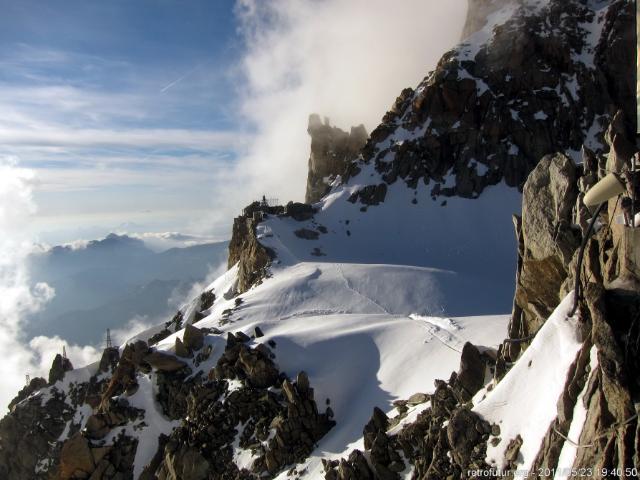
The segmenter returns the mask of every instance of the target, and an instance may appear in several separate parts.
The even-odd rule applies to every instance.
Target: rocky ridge
[[[334,424],[330,410],[320,413],[307,375],[301,371],[293,381],[278,370],[273,351],[265,344],[250,346],[252,339],[241,333],[227,335],[224,350],[206,376],[198,367],[210,359],[212,347],[207,338],[220,335],[188,325],[182,339],[176,337],[175,342],[184,348],[182,355],[176,356],[151,348],[142,340],[125,346],[115,364],[106,371],[95,370],[87,380],[71,381],[66,388],[62,379],[26,398],[15,402],[13,412],[0,421],[2,444],[0,468],[3,478],[109,479],[144,478],[178,479],[235,478],[255,478],[275,475],[285,467],[305,458]],[[177,425],[155,439],[157,450],[151,461],[138,472],[134,472],[134,461],[139,441],[130,434],[131,430],[148,428],[153,419],[147,409],[134,407],[140,387],[152,376],[156,378],[158,403],[166,419],[177,421]],[[234,461],[234,446],[236,441],[253,455],[246,469],[239,470]],[[34,378],[30,387],[36,388],[42,383]]]
[[[576,165],[564,154],[548,155],[541,160],[524,185],[522,218],[515,218],[520,257],[513,314],[509,328],[509,336],[498,350],[496,358],[489,356],[480,361],[477,349],[468,343],[463,350],[460,370],[447,381],[438,380],[430,401],[413,422],[402,425],[407,402],[399,402],[395,417],[390,418],[376,410],[364,430],[364,451],[355,450],[346,458],[325,463],[326,479],[399,478],[405,465],[389,468],[399,458],[408,459],[413,469],[412,478],[471,478],[467,472],[484,471],[483,478],[514,478],[523,441],[519,435],[511,440],[503,458],[507,469],[500,471],[487,462],[487,444],[500,440],[501,426],[489,423],[470,409],[484,397],[473,397],[480,391],[491,392],[517,362],[560,300],[572,290],[582,231],[574,220],[584,205],[580,199],[607,171],[630,161],[634,148],[615,150],[612,139],[631,147],[632,124],[619,110],[605,136],[611,142],[609,153],[598,158],[586,150],[584,164]],[[563,467],[590,472],[599,478],[614,478],[600,471],[615,472],[617,478],[635,478],[634,470],[639,458],[640,435],[637,404],[639,390],[637,357],[640,334],[637,323],[640,313],[640,264],[621,253],[621,245],[640,237],[636,230],[621,227],[610,220],[618,208],[619,198],[612,198],[601,229],[587,242],[585,268],[581,274],[582,294],[578,303],[582,344],[568,372],[562,392],[557,401],[557,414],[541,441],[528,478],[548,478],[543,472]],[[569,439],[574,413],[582,408],[585,412],[584,423],[575,438]],[[571,464],[559,463],[562,450],[579,444]],[[601,167],[589,171],[590,158],[597,158]],[[492,380],[486,385],[485,368],[491,371]],[[458,385],[464,378],[465,389]],[[367,435],[376,440],[367,442]]]
[[[502,181],[523,188],[523,216],[515,219],[520,254],[513,314],[507,339],[498,352],[468,344],[464,345],[460,367],[447,381],[437,380],[432,394],[418,394],[397,403],[394,417],[377,408],[363,430],[363,450],[353,450],[346,458],[325,461],[325,478],[397,478],[408,473],[416,478],[467,478],[468,469],[488,469],[486,449],[502,432],[472,411],[474,395],[494,388],[518,360],[559,299],[570,290],[583,219],[589,216],[580,202],[586,190],[605,173],[628,162],[634,128],[628,110],[628,60],[623,46],[628,43],[632,14],[629,2],[549,2],[539,10],[520,6],[505,24],[496,26],[490,48],[479,49],[473,62],[463,48],[444,57],[437,70],[415,91],[405,91],[365,146],[362,158],[351,166],[351,182],[365,165],[373,165],[383,180],[354,191],[351,201],[371,207],[384,202],[388,186],[401,179],[411,188],[418,182],[434,183],[433,196],[479,196],[486,186]],[[306,373],[289,378],[277,368],[277,345],[263,342],[258,328],[253,339],[241,332],[222,338],[221,332],[191,326],[195,319],[206,314],[216,297],[236,297],[236,307],[225,316],[243,315],[241,294],[268,276],[272,254],[261,244],[257,228],[265,215],[283,215],[298,223],[314,216],[313,206],[299,204],[276,207],[256,202],[235,221],[228,265],[238,265],[238,282],[230,289],[204,291],[190,311],[180,311],[151,342],[139,341],[106,353],[99,365],[83,370],[68,370],[59,359],[49,386],[35,378],[12,403],[13,411],[0,421],[0,476],[8,478],[246,478],[305,475],[292,466],[307,457],[333,424],[331,407],[320,413]],[[573,465],[623,468],[638,464],[638,426],[634,401],[638,393],[638,291],[618,281],[634,265],[629,263],[629,232],[612,222],[618,205],[611,201],[606,223],[588,244],[581,313],[584,340],[557,404],[557,416],[544,438],[534,465],[553,468],[558,462],[578,400],[588,412],[578,443],[591,447],[578,450]],[[131,433],[160,425],[163,431],[149,430],[154,453],[142,470],[135,472],[135,457],[144,447]],[[517,469],[523,437],[510,438],[504,464]],[[603,38],[591,53],[582,42],[600,18]],[[163,416],[151,418],[151,406],[139,407],[143,397],[158,402]],[[505,62],[501,52],[514,37],[514,59]],[[252,453],[244,464],[237,457],[237,445]],[[575,79],[581,98],[574,97],[567,76]],[[595,345],[599,367],[591,369],[589,359]],[[580,149],[585,161],[578,167],[573,160]],[[525,95],[521,87],[531,81],[536,88]],[[593,67],[584,63],[583,55],[593,54]],[[560,48],[571,44],[569,59]],[[519,127],[510,108],[523,119]],[[480,163],[488,170],[477,176]],[[604,49],[604,42],[621,48]],[[508,88],[513,78],[518,87]],[[542,110],[545,119],[534,117]]]
[[[468,37],[460,46],[444,55],[435,70],[423,80],[416,89],[405,89],[371,135],[359,161],[352,164],[347,178],[357,177],[365,165],[373,164],[385,185],[401,181],[414,190],[420,182],[430,186],[432,197],[446,196],[478,197],[487,186],[504,181],[507,185],[521,188],[529,173],[544,155],[560,151],[567,152],[577,161],[582,144],[599,154],[606,150],[601,137],[619,105],[630,119],[634,102],[632,80],[620,72],[633,71],[633,50],[622,46],[633,44],[633,11],[625,1],[606,2],[562,1],[546,2],[499,2],[490,8],[500,6],[481,30]]]

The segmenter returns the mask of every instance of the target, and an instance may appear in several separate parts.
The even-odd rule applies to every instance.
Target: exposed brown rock
[[[562,289],[565,282],[573,274],[569,265],[580,243],[580,232],[572,228],[572,212],[578,193],[576,168],[572,161],[563,155],[550,155],[544,157],[531,173],[524,186],[523,197],[522,220],[516,223],[516,234],[519,240],[519,258],[513,314],[509,329],[512,338],[525,337],[536,332],[567,292]],[[507,354],[516,355],[520,353],[523,343],[509,345]]]
[[[309,240],[316,240],[319,238],[319,234],[317,231],[304,228],[296,230],[295,229],[294,234],[299,238]]]
[[[47,386],[47,381],[43,378],[37,377],[30,380],[29,384],[20,390],[17,396],[10,402],[8,407],[10,411],[19,403],[30,396],[33,393]]]
[[[190,324],[187,324],[184,331],[183,340],[185,347],[192,352],[199,350],[203,347],[204,343],[204,335],[203,331],[196,327]]]
[[[112,371],[117,366],[120,356],[118,348],[114,347],[104,348],[100,361],[99,368],[99,372],[105,372]]]
[[[292,218],[297,221],[304,221],[308,220],[312,218],[315,212],[314,208],[308,203],[290,202],[285,206],[284,215],[288,216]]]
[[[62,448],[60,459],[60,463],[58,477],[61,480],[76,478],[82,478],[80,475],[84,474],[86,479],[95,469],[95,462],[91,450],[87,441],[80,433],[77,433],[65,442]]]
[[[257,283],[267,274],[267,270],[272,258],[272,253],[259,243],[255,231],[257,221],[245,216],[241,216],[234,219],[232,236],[229,246],[229,252],[228,267],[232,268],[237,262],[239,267],[238,278],[237,293],[244,293],[252,286]]]
[[[479,390],[484,386],[485,376],[485,372],[487,365],[487,360],[473,344],[466,342],[463,348],[461,356],[461,365],[453,385],[454,390],[458,393],[463,401],[469,401],[473,396]]]
[[[338,175],[342,175],[350,162],[355,159],[366,142],[367,138],[367,133],[364,126],[352,127],[349,133],[330,125],[329,120],[325,118],[324,124],[317,113],[309,116],[308,132],[311,137],[311,150],[310,154],[305,202],[311,204],[320,200],[329,190],[329,185]]]
[[[144,356],[144,362],[148,363],[153,368],[160,371],[171,372],[184,368],[187,364],[175,357],[175,356],[158,351],[154,351]]]

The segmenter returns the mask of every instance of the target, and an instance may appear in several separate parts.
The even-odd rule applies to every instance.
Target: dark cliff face
[[[323,123],[317,113],[309,116],[308,132],[311,138],[311,151],[309,161],[307,185],[305,199],[305,203],[314,203],[321,199],[330,189],[330,185],[337,176],[344,174],[346,168],[359,154],[367,139],[367,133],[363,125],[351,128],[350,132],[346,132],[336,127],[331,126],[327,118]]]

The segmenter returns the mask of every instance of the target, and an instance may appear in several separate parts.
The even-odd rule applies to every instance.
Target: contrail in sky
[[[206,61],[197,65],[193,68],[185,73],[185,74],[173,81],[168,84],[160,90],[160,93],[165,93],[170,89],[191,75],[200,68],[210,62]]]

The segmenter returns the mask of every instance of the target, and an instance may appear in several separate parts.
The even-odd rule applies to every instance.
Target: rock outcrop
[[[256,226],[260,219],[244,214],[235,218],[233,226],[232,236],[229,246],[228,268],[232,268],[237,262],[238,266],[238,275],[237,294],[243,293],[267,275],[267,267],[270,265],[273,254],[258,241],[256,234]]]
[[[212,478],[272,478],[286,466],[300,462],[308,456],[317,441],[327,433],[335,423],[324,413],[319,413],[307,375],[302,371],[293,383],[277,370],[268,347],[261,345],[253,349],[248,347],[243,335],[229,333],[225,351],[206,381],[193,384],[188,394],[186,410],[181,416],[185,419],[167,440],[159,455],[160,461],[153,474],[162,479],[187,478],[201,479]],[[240,471],[234,462],[232,444],[237,436],[239,447],[250,451],[254,459],[249,468]],[[241,381],[241,386],[230,389],[230,381]]]
[[[288,215],[298,236],[313,242],[328,230],[310,221],[316,213],[311,203],[326,193],[328,183],[347,168],[343,181],[356,178],[359,186],[349,199],[363,210],[382,204],[394,192],[390,186],[401,181],[409,188],[429,187],[432,196],[476,198],[489,186],[502,182],[524,191],[523,216],[514,218],[519,259],[513,312],[507,340],[497,352],[466,343],[462,349],[460,367],[447,381],[437,379],[432,394],[420,393],[394,402],[396,416],[376,408],[363,429],[363,445],[341,460],[324,460],[326,479],[398,479],[413,468],[413,477],[432,480],[468,478],[470,469],[486,470],[487,444],[500,435],[500,426],[482,419],[471,409],[474,397],[486,395],[524,351],[560,298],[573,288],[578,251],[590,213],[582,201],[587,190],[608,171],[621,169],[635,152],[633,97],[633,7],[629,1],[591,2],[575,0],[553,0],[525,5],[515,1],[511,18],[486,30],[490,42],[477,48],[469,44],[448,53],[418,88],[404,90],[364,146],[364,128],[345,133],[312,116],[309,127],[312,144],[307,202],[275,206],[265,200],[251,204],[234,222],[228,266],[238,265],[238,283],[227,292],[205,291],[191,309],[178,312],[149,342],[139,341],[105,352],[96,371],[69,372],[71,366],[59,355],[54,362],[48,382],[34,378],[11,403],[11,412],[0,421],[0,479],[126,479],[134,477],[134,459],[140,446],[131,433],[164,423],[165,430],[142,472],[141,479],[273,478],[291,469],[289,477],[301,474],[294,467],[309,456],[334,424],[332,407],[319,408],[306,372],[291,378],[277,366],[274,339],[261,343],[264,332],[255,326],[255,339],[242,332],[229,333],[223,350],[219,330],[191,326],[215,309],[218,296],[230,300],[267,277],[274,254],[259,242],[258,225],[271,215]],[[532,466],[555,469],[579,400],[586,418],[578,444],[573,467],[621,469],[640,465],[640,435],[636,401],[640,395],[640,260],[636,251],[640,234],[613,221],[620,205],[613,199],[603,215],[600,229],[586,245],[579,310],[583,345],[569,371],[562,394],[554,405],[558,413],[545,435]],[[465,33],[480,29],[507,3],[500,0],[473,0]],[[504,456],[508,469],[517,469],[525,435],[513,435]],[[238,296],[234,306],[222,311],[221,326],[246,307]],[[150,346],[183,329],[185,333],[164,350]],[[154,417],[137,405],[143,395],[153,395]],[[357,177],[366,165],[373,179]],[[422,411],[408,416],[410,409],[419,405]],[[575,164],[581,150],[583,163]],[[589,44],[602,32],[596,45]]]
[[[56,392],[45,402],[37,396],[31,396],[14,407],[11,413],[0,420],[0,478],[21,480],[44,479],[48,478],[48,470],[57,463],[58,450],[59,446],[55,443],[63,432],[67,422],[73,418],[74,411],[64,400],[64,394]]]
[[[339,175],[343,175],[348,164],[356,158],[365,144],[368,136],[365,127],[361,125],[351,128],[350,132],[346,132],[336,127],[330,125],[329,119],[322,120],[318,114],[310,114],[307,131],[311,137],[311,151],[309,161],[307,184],[305,198],[305,202],[311,204],[321,199],[330,190],[330,185]]]
[[[583,269],[580,273],[581,294],[578,305],[584,343],[571,368],[562,394],[557,405],[557,417],[549,428],[534,464],[534,469],[556,468],[573,416],[579,393],[585,391],[580,401],[587,413],[578,444],[589,447],[578,448],[573,468],[607,469],[621,472],[630,471],[637,463],[640,440],[636,408],[633,401],[640,391],[638,379],[640,365],[636,357],[640,343],[640,331],[635,320],[640,314],[640,272],[637,268],[634,251],[621,247],[636,243],[640,238],[638,231],[615,223],[613,217],[619,214],[619,198],[612,198],[602,217],[602,226],[586,243]],[[605,136],[610,148],[607,156],[600,156],[594,165],[590,152],[585,152],[585,162],[576,168],[569,159],[558,155],[544,159],[530,176],[524,188],[523,217],[517,232],[521,242],[519,269],[513,315],[509,329],[510,340],[502,348],[501,355],[506,362],[515,362],[545,320],[541,315],[554,309],[560,299],[573,289],[580,243],[585,232],[571,220],[584,213],[585,206],[581,202],[587,190],[608,171],[621,171],[630,161],[634,151],[631,140],[633,124],[620,110],[615,116]],[[591,348],[596,348],[598,366],[594,371],[590,367]]]
[[[485,460],[487,441],[492,431],[498,428],[489,424],[468,408],[468,401],[485,383],[476,379],[480,376],[485,377],[485,367],[492,367],[494,361],[489,357],[483,358],[479,365],[470,368],[469,362],[476,356],[478,360],[483,356],[476,347],[468,343],[464,346],[465,351],[458,372],[454,372],[449,381],[435,380],[435,392],[429,396],[419,393],[405,401],[395,401],[398,416],[390,418],[376,406],[369,422],[364,426],[363,435],[365,453],[355,449],[347,458],[323,462],[326,480],[372,479],[399,480],[401,472],[405,472],[410,463],[413,467],[413,478],[438,479],[449,478],[453,479],[468,478],[467,472],[471,470],[490,470]],[[430,401],[429,405],[414,421],[397,428],[405,417],[408,405],[418,405]],[[461,385],[466,385],[468,389],[461,389]]]
[[[60,380],[64,378],[65,373],[74,369],[70,361],[67,357],[60,354],[56,354],[49,372],[49,384],[53,384]]]
[[[571,289],[570,281],[574,276],[570,267],[571,261],[581,241],[580,231],[574,227],[572,212],[578,196],[577,170],[573,161],[562,154],[545,156],[529,176],[524,186],[523,199],[522,220],[515,222],[518,229],[516,236],[522,244],[519,261],[513,317],[509,332],[512,338],[522,338],[536,333],[561,300]],[[512,358],[520,352],[520,344],[513,342],[510,346]]]
[[[360,184],[369,180],[357,176],[366,165],[373,165],[387,185],[401,181],[414,190],[421,184],[427,185],[433,198],[453,196],[476,198],[488,186],[502,182],[521,189],[529,174],[544,155],[570,151],[576,158],[583,144],[598,154],[606,151],[602,134],[618,108],[623,108],[628,119],[634,114],[633,89],[626,72],[633,72],[634,62],[631,38],[634,26],[632,4],[619,0],[614,2],[606,9],[596,11],[591,4],[574,0],[548,2],[533,7],[525,2],[510,2],[509,10],[492,16],[505,23],[488,24],[485,31],[488,41],[482,45],[465,44],[445,54],[434,71],[415,89],[405,89],[377,128],[372,131],[360,159],[349,166],[346,177]],[[602,32],[596,47],[589,32],[601,26]],[[614,54],[610,46],[613,41],[618,47]],[[493,8],[494,2],[478,2]]]

